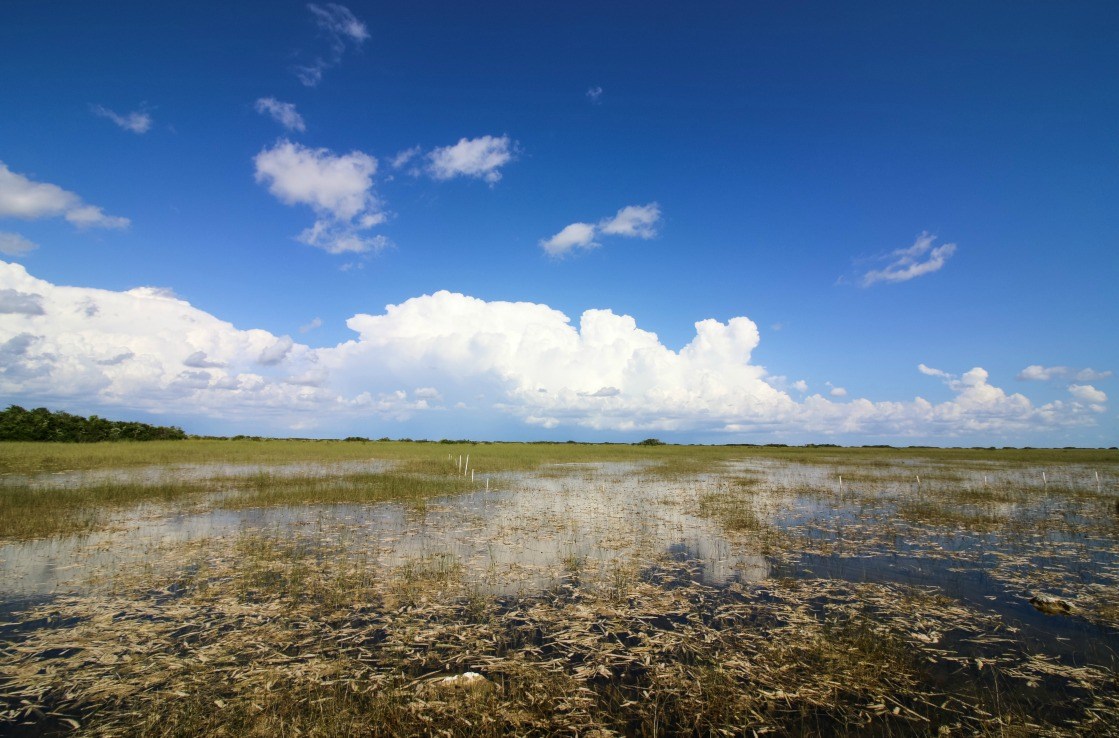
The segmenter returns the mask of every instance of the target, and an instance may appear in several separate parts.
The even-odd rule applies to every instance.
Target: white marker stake
[[[1100,493],[1101,489],[1100,479],[1099,475],[1098,470],[1094,472],[1095,474],[1096,483],[1097,487],[1097,493]]]

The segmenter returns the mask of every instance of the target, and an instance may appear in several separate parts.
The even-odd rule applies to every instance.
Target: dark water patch
[[[851,557],[832,555],[801,554],[794,562],[773,562],[773,575],[804,579],[838,579],[853,582],[889,583],[921,588],[933,588],[939,593],[978,611],[999,615],[1023,652],[1052,656],[1071,666],[1096,666],[1114,670],[1119,664],[1119,629],[1087,619],[1077,614],[1051,615],[1038,611],[1029,601],[1030,593],[1008,585],[981,568],[962,567],[950,560],[898,554],[885,554]],[[972,649],[963,641],[953,644],[972,657],[991,656],[977,642]]]

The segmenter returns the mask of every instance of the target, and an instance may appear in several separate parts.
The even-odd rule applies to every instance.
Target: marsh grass
[[[73,488],[29,488],[23,485],[0,485],[0,539],[24,539],[87,532],[102,527],[115,512],[145,504],[181,503],[185,501],[199,498],[207,489],[197,484],[188,482],[174,482],[154,485],[99,483]]]
[[[704,493],[699,497],[698,508],[700,515],[717,519],[726,530],[736,532],[760,532],[766,527],[754,509],[754,502],[750,496],[738,494],[732,491],[713,491]]]
[[[358,575],[370,566],[351,550],[307,538],[251,535],[209,552],[207,568],[184,571],[170,600],[162,577],[141,576],[107,594],[58,599],[32,614],[57,624],[30,632],[0,653],[0,718],[10,726],[64,727],[71,720],[86,735],[612,735],[748,734],[935,735],[941,727],[967,734],[1072,733],[1091,723],[1091,710],[1107,711],[1117,706],[1087,688],[1075,692],[1061,718],[1069,722],[1039,724],[1024,704],[993,700],[989,691],[929,689],[929,665],[957,669],[970,658],[936,641],[935,634],[951,630],[980,641],[997,623],[912,588],[811,579],[721,592],[697,583],[667,589],[628,571],[594,585],[535,596],[494,598],[481,594],[457,560],[424,556],[377,576]],[[1039,678],[1038,666],[1022,655],[1005,654],[992,663],[1006,683]],[[441,686],[440,678],[469,670],[483,674],[485,682],[463,689]],[[1074,672],[1084,684],[1105,676],[1089,669]]]
[[[1104,449],[1013,449],[855,448],[744,446],[638,446],[622,444],[544,443],[429,443],[394,441],[372,442],[293,440],[196,440],[168,441],[77,444],[17,442],[0,442],[0,475],[106,468],[124,468],[208,463],[281,464],[303,461],[329,464],[338,462],[380,459],[399,461],[428,461],[470,453],[473,466],[483,472],[524,471],[555,463],[647,462],[676,472],[686,466],[699,471],[709,470],[720,461],[769,459],[794,463],[852,467],[853,471],[916,463],[982,471],[997,463],[1000,468],[1038,469],[1071,465],[1102,466],[1119,464],[1119,451]]]
[[[285,476],[261,474],[242,480],[235,480],[232,494],[219,501],[218,506],[229,508],[306,505],[313,504],[366,504],[389,501],[402,502],[422,501],[432,497],[457,494],[477,488],[466,479],[450,473],[444,468],[441,475],[390,472],[331,475]]]
[[[100,528],[116,513],[144,505],[198,509],[322,505],[322,516],[305,525],[163,545],[146,561],[16,615],[23,629],[0,646],[0,731],[70,731],[96,736],[295,735],[919,735],[1110,735],[1119,706],[1115,669],[1052,657],[1020,638],[995,610],[942,596],[939,587],[815,577],[795,567],[804,552],[889,558],[905,543],[910,556],[977,568],[984,546],[947,547],[946,541],[1001,541],[998,560],[983,571],[1015,591],[1065,590],[1089,622],[1119,622],[1113,576],[1095,571],[1097,550],[1115,558],[1115,465],[1099,452],[1088,454],[1106,473],[1103,492],[1081,489],[1082,458],[1045,485],[1016,483],[1022,461],[993,465],[1001,452],[939,453],[850,450],[587,446],[572,444],[446,444],[186,441],[152,449],[179,464],[322,462],[322,474],[232,476],[164,485],[125,484],[37,490],[10,484],[0,490],[0,510],[30,522],[9,537]],[[527,549],[547,535],[572,536],[550,567],[558,584],[517,594],[487,594],[487,579],[508,575],[483,556],[485,540],[472,540],[474,559],[422,543],[405,555],[360,534],[362,523],[328,506],[403,501],[436,541],[440,525],[475,524],[470,515],[427,514],[428,500],[474,489],[452,461],[465,454],[482,474],[570,476],[569,488],[551,481],[547,489],[609,505],[616,481],[664,485],[652,498],[674,515],[696,514],[720,523],[732,548],[791,563],[801,578],[715,586],[700,579],[695,561],[678,561],[656,545],[634,547],[619,560],[586,554],[570,510],[547,520],[516,520],[518,538]],[[153,463],[120,450],[84,447],[85,460],[43,446],[6,465],[7,470],[131,467]],[[486,677],[475,689],[446,688],[439,679],[471,670]],[[376,458],[393,462],[382,472],[352,472],[330,464]],[[845,485],[829,487],[824,458],[840,459]],[[781,513],[800,505],[805,522],[782,522]],[[804,463],[816,466],[810,475],[775,473]],[[975,483],[982,470],[991,472],[993,485]],[[923,476],[920,489],[907,480],[914,469]]]
[[[429,498],[463,493],[476,487],[444,465],[436,468],[438,474],[403,473],[394,471],[379,473],[328,473],[296,475],[262,473],[245,477],[218,477],[202,480],[187,480],[152,484],[144,482],[104,482],[86,483],[75,487],[37,488],[12,484],[0,486],[0,539],[25,539],[88,532],[104,525],[116,514],[145,505],[157,505],[181,510],[189,506],[213,509],[233,509],[311,505],[368,504],[390,501],[421,506]]]

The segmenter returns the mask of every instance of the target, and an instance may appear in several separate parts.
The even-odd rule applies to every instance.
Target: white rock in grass
[[[452,689],[475,689],[489,683],[487,679],[479,673],[471,671],[467,671],[462,674],[449,676],[439,680],[436,683],[438,687]]]

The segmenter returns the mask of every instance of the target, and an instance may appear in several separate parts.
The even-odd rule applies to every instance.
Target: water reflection
[[[157,507],[142,507],[114,518],[105,529],[90,534],[0,545],[0,598],[12,599],[74,590],[111,581],[113,574],[134,565],[161,566],[160,552],[180,544],[229,538],[245,533],[285,536],[294,533],[338,540],[381,567],[395,568],[417,559],[445,557],[460,564],[482,592],[497,594],[530,594],[550,588],[577,570],[584,578],[603,576],[632,561],[652,561],[662,554],[686,552],[705,584],[754,581],[767,577],[769,564],[762,555],[733,546],[715,522],[689,513],[679,500],[696,496],[697,486],[640,475],[632,464],[554,467],[543,474],[506,475],[492,479],[492,489],[434,501],[420,511],[394,504],[309,506],[171,513]],[[272,473],[302,474],[326,471],[306,464],[280,467],[231,467],[227,465],[129,472],[129,480],[171,481],[177,478],[204,479],[217,475]],[[73,484],[114,478],[111,470],[91,477],[89,472],[50,480],[57,484]]]

